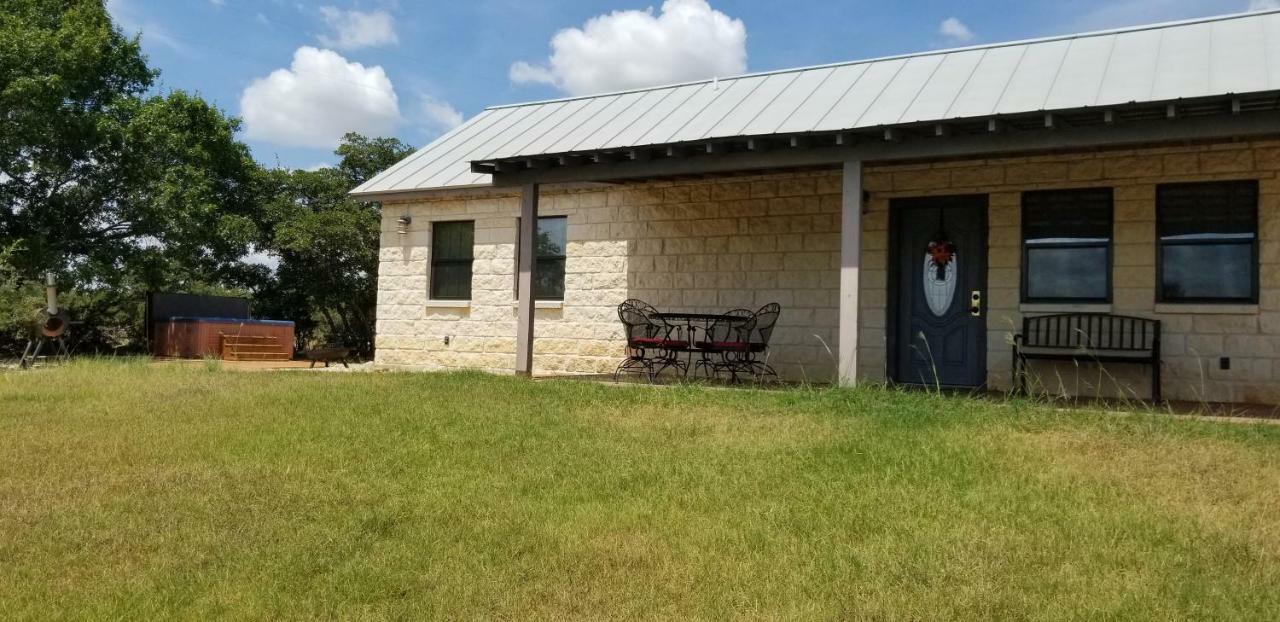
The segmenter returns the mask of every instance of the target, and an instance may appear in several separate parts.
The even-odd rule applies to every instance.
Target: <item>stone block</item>
[[[1193,329],[1196,333],[1205,334],[1232,334],[1255,333],[1259,332],[1259,324],[1258,317],[1254,315],[1229,315],[1207,314],[1205,315],[1198,315],[1193,318]]]
[[[1137,178],[1144,177],[1157,177],[1163,174],[1163,159],[1156,157],[1122,157],[1110,156],[1103,159],[1104,178],[1111,179]]]
[[[950,186],[950,171],[946,169],[921,169],[919,170],[910,170],[893,173],[893,189],[897,191],[942,189]]]
[[[1249,149],[1232,149],[1220,151],[1203,151],[1199,154],[1200,172],[1204,174],[1215,174],[1243,172],[1252,170],[1254,166],[1253,151]]]
[[[783,179],[778,182],[777,190],[778,196],[784,197],[797,196],[810,196],[815,194],[816,190],[816,181],[811,177],[795,177],[797,178]]]
[[[1200,169],[1198,155],[1194,153],[1178,153],[1163,156],[1163,167],[1165,174],[1172,175],[1192,175],[1198,173]]]
[[[747,182],[722,182],[714,184],[711,188],[711,198],[716,201],[748,199],[751,194],[751,185]]]
[[[1005,182],[1005,167],[981,165],[952,168],[950,174],[950,182],[953,187],[969,187],[978,188],[1001,185]]]
[[[1008,184],[1033,184],[1059,182],[1066,181],[1069,176],[1069,164],[1065,162],[1033,162],[1022,164],[1012,164],[1006,167],[1005,179]]]
[[[1104,176],[1103,164],[1101,160],[1094,158],[1073,161],[1068,164],[1068,179],[1072,181],[1099,180]]]

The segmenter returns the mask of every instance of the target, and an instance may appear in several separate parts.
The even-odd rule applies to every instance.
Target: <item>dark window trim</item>
[[[1260,254],[1260,182],[1256,179],[1231,180],[1198,182],[1184,182],[1160,184],[1156,185],[1155,259],[1156,263],[1155,288],[1156,302],[1160,304],[1179,305],[1223,305],[1260,304],[1260,275],[1261,271]],[[1254,200],[1252,224],[1253,236],[1251,240],[1245,241],[1226,239],[1201,239],[1166,242],[1162,240],[1161,233],[1162,212],[1161,207],[1162,191],[1171,188],[1191,186],[1226,185],[1233,184],[1250,184],[1254,186]],[[1163,276],[1165,246],[1226,245],[1245,245],[1251,245],[1251,265],[1252,273],[1251,294],[1248,298],[1192,297],[1167,298],[1164,293]]]
[[[1072,188],[1026,191],[1021,193],[1020,202],[1020,302],[1024,304],[1112,304],[1114,297],[1113,282],[1115,225],[1114,210],[1114,187],[1094,187],[1092,188]],[[1106,295],[1101,298],[1057,297],[1032,297],[1028,295],[1028,256],[1029,246],[1027,242],[1027,196],[1039,193],[1052,193],[1089,192],[1107,191],[1110,196],[1108,207],[1108,218],[1110,226],[1106,242],[1075,242],[1053,243],[1034,245],[1035,248],[1061,249],[1066,248],[1106,248]]]
[[[568,215],[545,215],[538,216],[538,220],[549,219],[564,219],[566,235],[564,254],[552,255],[534,255],[534,261],[535,276],[539,261],[544,259],[565,261],[567,264],[568,220]],[[513,278],[513,299],[519,301],[519,279],[520,231],[521,217],[516,217],[516,237]],[[563,301],[565,287],[563,283],[561,289],[562,295],[558,297],[544,296],[535,296],[535,301]],[[537,232],[535,227],[535,237]]]
[[[455,296],[437,295],[436,288],[438,283],[437,276],[437,267],[442,266],[460,266],[465,265],[471,268],[474,263],[474,220],[447,220],[443,221],[431,221],[430,271],[428,289],[428,300],[466,301],[471,299],[472,290],[473,270],[469,270],[470,276],[467,283],[467,296]],[[470,223],[472,227],[472,243],[470,257],[455,259],[451,258],[445,259],[440,258],[437,252],[436,237],[439,225],[451,223]]]

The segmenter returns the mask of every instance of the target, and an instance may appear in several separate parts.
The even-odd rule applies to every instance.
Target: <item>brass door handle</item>
[[[981,317],[982,313],[982,292],[979,290],[975,290],[971,292],[970,308],[969,311],[971,316],[976,317]]]

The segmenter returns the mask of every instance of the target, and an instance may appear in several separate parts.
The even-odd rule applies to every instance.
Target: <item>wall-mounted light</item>
[[[409,232],[409,226],[412,221],[411,217],[408,215],[402,215],[397,221],[397,225],[396,232],[399,234],[404,235]]]

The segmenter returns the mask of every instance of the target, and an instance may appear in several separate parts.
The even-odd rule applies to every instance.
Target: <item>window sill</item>
[[[1255,315],[1259,313],[1259,306],[1255,304],[1216,304],[1194,303],[1156,303],[1155,312],[1162,314],[1246,315]]]
[[[1024,313],[1111,313],[1113,309],[1112,305],[1108,303],[1022,303],[1018,309]]]
[[[454,309],[469,309],[471,306],[471,300],[428,300],[425,305],[429,309],[435,308]]]
[[[535,309],[562,309],[564,305],[563,300],[544,300],[542,301],[535,301],[534,305]],[[519,301],[514,301],[510,304],[514,307],[519,307]]]

